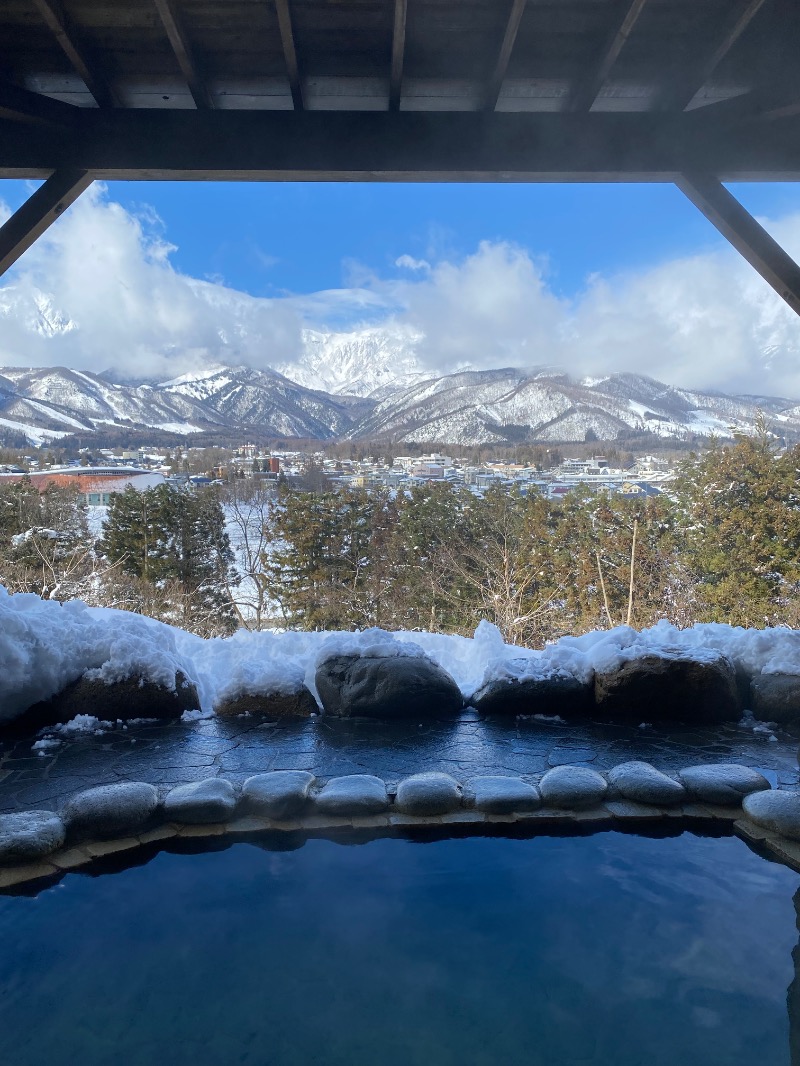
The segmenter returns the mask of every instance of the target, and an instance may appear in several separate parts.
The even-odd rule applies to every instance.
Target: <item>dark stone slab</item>
[[[544,773],[551,759],[559,763],[570,752],[570,762],[584,762],[603,772],[628,761],[643,761],[670,775],[692,764],[736,763],[751,766],[785,787],[798,782],[798,727],[789,724],[775,729],[776,740],[737,723],[708,726],[671,722],[640,729],[637,723],[578,720],[560,724],[531,718],[479,717],[471,710],[454,719],[418,721],[413,720],[341,719],[326,716],[265,722],[260,716],[230,720],[165,721],[146,725],[116,726],[98,735],[65,735],[45,758],[31,750],[32,740],[0,739],[0,811],[55,809],[71,794],[96,785],[128,780],[149,782],[162,788],[219,774],[238,784],[250,776],[280,769],[307,771],[322,779],[353,774],[375,774],[392,783],[420,771],[446,771],[462,783],[476,777],[502,774],[523,777]]]
[[[566,748],[556,747],[549,752],[547,759],[548,765],[552,767],[563,765],[568,765],[580,763],[592,762],[596,760],[597,754],[594,750],[587,748]]]

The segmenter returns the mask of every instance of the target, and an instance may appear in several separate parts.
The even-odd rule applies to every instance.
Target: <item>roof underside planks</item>
[[[721,180],[800,180],[800,4],[792,0],[129,0],[4,0],[0,8],[0,177],[53,178],[44,192],[0,230],[6,263],[31,242],[25,224],[38,234],[93,177],[276,180],[676,181],[712,220],[791,303],[797,279],[771,248],[754,249],[765,235],[719,193]]]
[[[192,108],[197,105],[237,109],[296,110],[301,81],[304,110],[386,110],[394,93],[401,110],[478,111],[494,105],[500,111],[565,111],[577,97],[581,109],[624,111],[679,110],[735,95],[777,88],[798,89],[796,43],[800,38],[800,7],[795,0],[274,0],[7,0],[0,7],[0,75],[15,85],[86,107]]]

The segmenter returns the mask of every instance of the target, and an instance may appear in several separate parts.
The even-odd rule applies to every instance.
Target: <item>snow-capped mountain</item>
[[[258,371],[245,367],[216,367],[159,384],[121,384],[94,374],[59,367],[39,369],[3,368],[0,377],[0,429],[23,434],[35,444],[74,432],[91,432],[103,426],[149,427],[187,435],[217,427],[236,428],[251,426],[277,436],[329,439],[350,431],[360,408],[347,398],[341,399],[300,386],[270,370]]]
[[[304,351],[298,360],[275,367],[281,374],[306,387],[331,393],[367,397],[386,387],[394,388],[400,385],[409,385],[427,378],[415,355],[415,347],[420,337],[403,325],[367,328],[347,333],[327,333],[306,329],[302,334]]]
[[[651,432],[666,438],[687,439],[712,436],[729,437],[734,430],[751,431],[762,411],[786,433],[797,434],[800,430],[798,411],[792,401],[773,398],[735,397],[677,389],[646,377],[627,373],[577,381],[557,367],[463,372],[414,384],[379,401],[370,415],[356,426],[350,435],[411,442],[467,445],[492,442],[561,441],[613,440],[634,433]]]
[[[0,373],[0,439],[23,436],[35,445],[72,433],[88,434],[105,427],[153,428],[187,435],[219,428],[246,433],[249,428],[274,436],[470,445],[492,442],[615,440],[647,432],[678,441],[753,429],[761,413],[790,440],[800,439],[800,400],[727,395],[676,388],[637,374],[620,374],[576,380],[557,367],[507,368],[424,378],[420,370],[402,366],[393,384],[386,380],[391,370],[383,347],[375,370],[366,355],[376,338],[366,338],[360,386],[364,392],[377,381],[381,382],[366,398],[308,388],[273,370],[217,366],[158,383],[122,383],[106,376],[62,368],[4,368]],[[359,359],[352,348],[352,360],[343,356],[328,382],[341,388],[354,382]]]

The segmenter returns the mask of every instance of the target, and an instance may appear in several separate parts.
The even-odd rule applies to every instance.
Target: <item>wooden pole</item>
[[[638,524],[638,519],[634,519],[632,544],[631,553],[630,572],[629,595],[626,625],[631,626],[633,606],[634,580],[634,574],[635,554]]]
[[[596,557],[600,582],[602,591],[606,615],[608,620],[609,625],[612,629],[614,626],[611,616],[609,606],[599,552],[596,552]]]

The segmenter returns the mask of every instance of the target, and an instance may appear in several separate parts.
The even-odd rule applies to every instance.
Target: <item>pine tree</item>
[[[212,487],[193,491],[176,489],[165,484],[139,492],[131,487],[112,497],[103,537],[97,547],[121,572],[134,580],[131,595],[135,609],[157,613],[161,617],[206,635],[234,629],[234,610],[229,590],[237,581],[222,508],[218,495]]]
[[[771,438],[763,425],[755,437],[738,437],[732,446],[716,445],[703,455],[691,458],[684,466],[678,488],[684,535],[684,554],[695,580],[696,620],[756,626],[794,620],[800,576],[800,493],[798,489],[799,447],[778,456]]]

